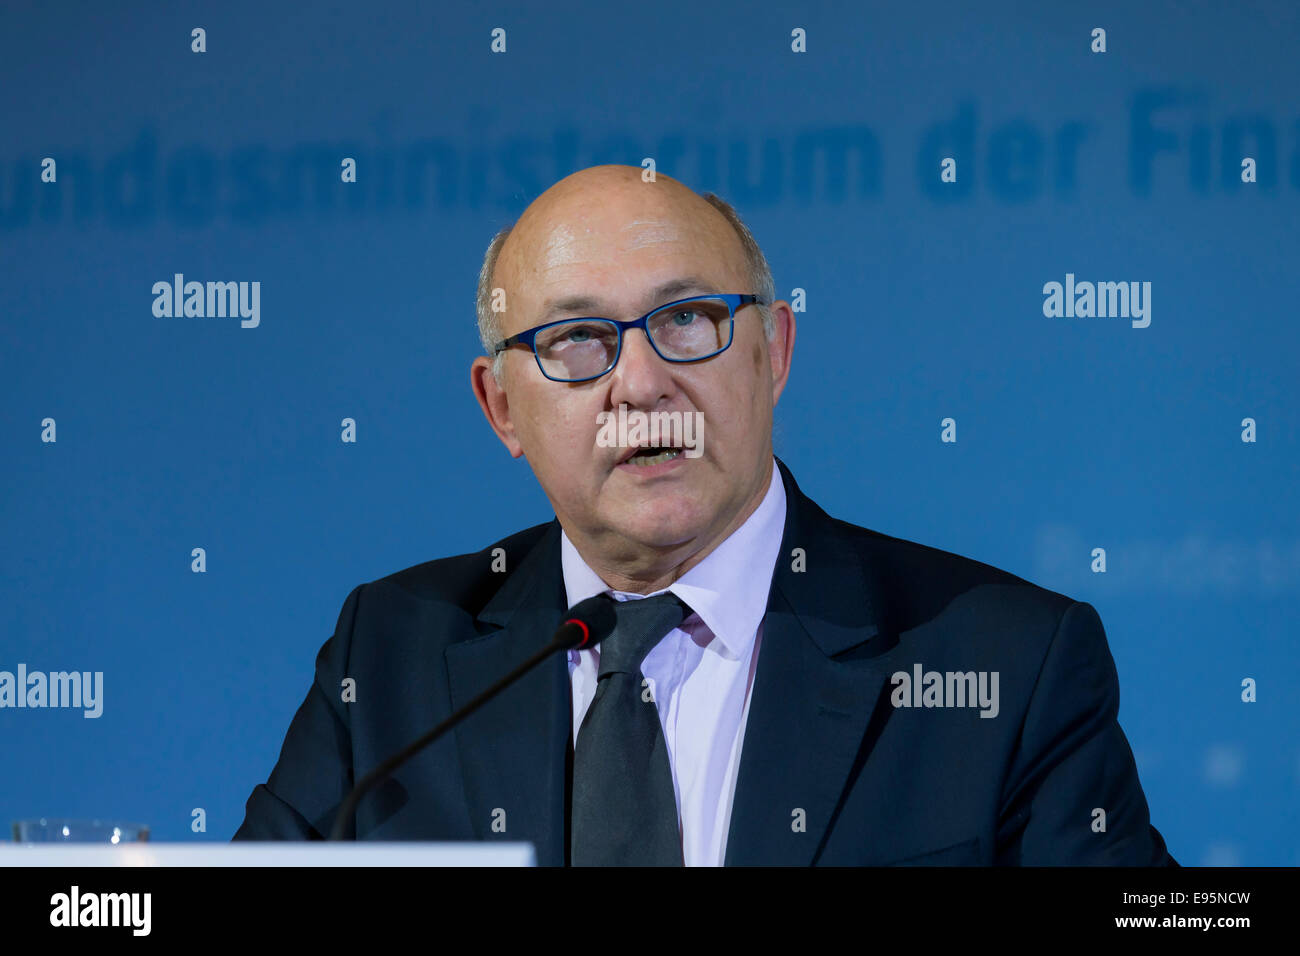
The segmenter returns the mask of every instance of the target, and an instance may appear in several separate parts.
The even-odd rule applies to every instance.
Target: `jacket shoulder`
[[[371,582],[371,586],[386,585],[395,588],[420,601],[452,604],[476,616],[497,592],[526,555],[540,543],[555,521],[533,526],[496,541],[479,551],[430,560],[395,572]],[[502,565],[509,572],[500,574]],[[499,561],[504,555],[504,565]]]
[[[887,595],[892,623],[901,631],[941,616],[945,611],[963,609],[995,612],[995,617],[1048,627],[1049,635],[1068,609],[1077,602],[1069,596],[1047,589],[1007,570],[933,546],[893,536],[831,518],[838,534],[863,564],[864,571],[876,582],[879,592]]]

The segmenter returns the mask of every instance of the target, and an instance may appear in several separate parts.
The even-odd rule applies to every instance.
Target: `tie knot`
[[[675,595],[666,593],[654,597],[614,602],[616,625],[613,632],[600,643],[599,679],[611,673],[638,674],[642,662],[653,647],[686,618],[691,609]]]

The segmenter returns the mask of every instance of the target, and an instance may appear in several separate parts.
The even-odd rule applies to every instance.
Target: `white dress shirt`
[[[786,500],[781,474],[773,462],[771,482],[764,498],[749,518],[703,560],[666,589],[684,601],[694,611],[651,650],[642,664],[642,673],[649,682],[667,744],[677,804],[684,859],[686,866],[720,866],[724,864],[732,804],[769,590],[784,531]],[[569,606],[603,592],[620,601],[652,596],[614,591],[586,564],[566,534],[562,534],[562,568]],[[589,651],[569,651],[574,743],[597,686],[599,646]]]

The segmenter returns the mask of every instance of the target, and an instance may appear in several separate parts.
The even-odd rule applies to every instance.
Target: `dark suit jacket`
[[[1117,721],[1119,685],[1100,619],[1093,608],[976,561],[835,520],[801,493],[788,469],[778,461],[788,498],[785,530],[766,612],[727,843],[727,865],[1026,864],[1175,865],[1150,818],[1130,747]],[[317,654],[315,681],[293,720],[269,780],[253,790],[235,840],[320,839],[355,779],[443,719],[550,639],[566,608],[557,520],[520,532],[478,553],[424,563],[354,589],[344,603],[335,632]],[[570,689],[565,655],[557,654],[414,758],[361,802],[354,823],[360,840],[530,841],[542,865],[565,864],[568,770],[572,749]],[[919,663],[924,671],[999,673],[998,716],[981,718],[979,707],[895,707],[893,675]],[[356,701],[342,702],[343,679],[355,680]],[[492,571],[495,548],[506,554],[506,571]]]

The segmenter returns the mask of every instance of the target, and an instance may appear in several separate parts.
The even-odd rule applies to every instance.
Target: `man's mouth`
[[[624,455],[619,464],[626,464],[637,467],[643,467],[665,463],[678,457],[683,453],[684,449],[680,447],[660,446],[648,446],[640,448],[631,449]]]

